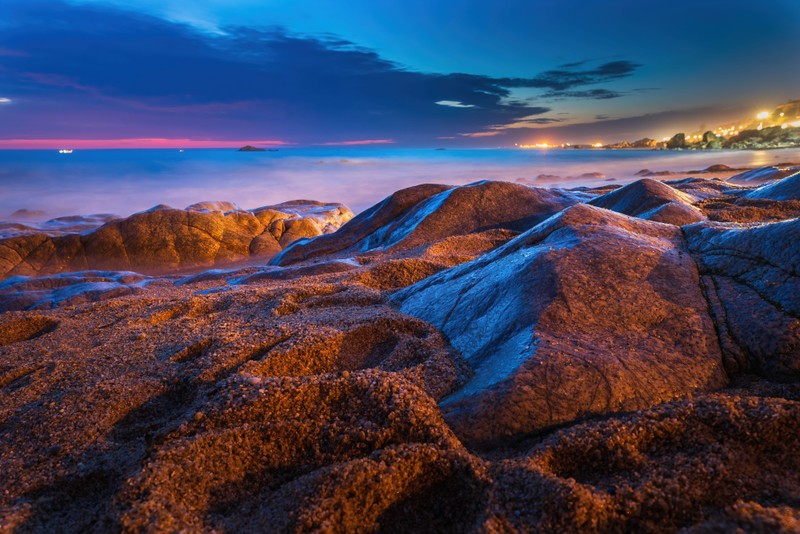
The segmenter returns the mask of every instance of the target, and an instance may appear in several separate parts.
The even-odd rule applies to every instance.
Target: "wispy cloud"
[[[525,128],[564,122],[564,119],[548,117],[525,117],[512,123],[492,126],[492,130],[501,130]]]
[[[473,132],[467,133],[459,133],[458,135],[463,137],[472,138],[480,138],[497,136],[503,133],[500,131],[494,130],[492,131]]]
[[[457,101],[447,100],[442,100],[435,102],[438,105],[456,108],[474,108],[475,106],[471,104],[465,104],[461,102]]]
[[[619,98],[625,95],[624,93],[602,89],[591,89],[587,90],[567,91],[550,91],[540,96],[543,98],[548,98],[557,100],[566,98],[587,99],[602,100]]]

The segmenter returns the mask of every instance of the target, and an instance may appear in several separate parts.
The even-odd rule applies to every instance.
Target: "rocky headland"
[[[355,217],[343,206],[302,201],[246,211],[224,203],[155,209],[72,234],[32,227],[0,240],[0,452],[0,532],[150,531],[650,532],[797,531],[800,527],[800,214],[800,170],[775,166],[720,179],[704,174],[578,190],[546,189],[505,182],[481,182],[461,187],[427,184],[398,191]]]

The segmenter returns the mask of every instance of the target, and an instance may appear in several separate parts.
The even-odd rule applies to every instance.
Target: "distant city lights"
[[[540,142],[542,143],[526,144],[515,144],[516,147],[523,149],[538,149],[561,148],[568,148],[572,146],[570,143],[553,144],[546,142]]]
[[[800,120],[791,121],[793,116],[776,111],[759,111],[755,116],[757,120],[749,123],[718,127],[706,133],[713,134],[707,141],[713,141],[715,136],[718,139],[728,139],[739,135],[746,129],[762,130],[766,128],[775,127],[785,130],[789,128],[800,128]],[[599,141],[589,144],[583,144],[573,145],[569,143],[554,143],[546,141],[526,144],[514,144],[519,149],[536,149],[581,148],[585,149],[590,148],[622,148],[629,146],[623,143],[607,145]],[[695,145],[706,140],[705,133],[691,133],[684,136],[686,143]],[[669,142],[672,138],[671,136],[664,136],[659,143],[654,143],[655,146],[664,147],[663,143]]]

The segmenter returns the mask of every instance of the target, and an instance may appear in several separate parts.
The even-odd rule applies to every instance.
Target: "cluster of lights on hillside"
[[[530,144],[515,144],[516,147],[522,149],[538,149],[561,148],[569,148],[574,146],[570,143],[553,144],[546,142]],[[605,146],[602,142],[597,142],[590,145],[594,148],[601,148]]]
[[[532,144],[515,144],[515,147],[522,149],[537,149],[568,148],[573,147],[572,143],[557,143],[541,142]],[[745,125],[741,124],[732,126],[716,128],[713,133],[720,137],[726,138],[735,136],[739,134],[745,129]],[[768,111],[763,111],[756,114],[756,119],[760,121],[756,129],[761,131],[764,127],[764,120],[769,118],[772,113]],[[693,142],[703,140],[703,134],[692,134],[685,136],[686,141]],[[790,127],[800,128],[800,121],[780,124],[782,129],[786,129]],[[606,146],[600,142],[596,142],[590,145],[593,148],[602,148]],[[672,138],[668,136],[662,138],[663,143],[668,141]],[[780,113],[778,117],[783,118],[785,113]]]

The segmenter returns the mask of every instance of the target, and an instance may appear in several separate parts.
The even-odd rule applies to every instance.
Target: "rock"
[[[796,173],[800,171],[800,167],[783,167],[767,166],[754,169],[732,176],[728,181],[735,182],[750,183],[754,182],[759,183],[781,179]]]
[[[238,149],[239,152],[263,152],[267,149],[259,148],[251,145],[247,145]]]
[[[203,201],[191,205],[185,208],[186,211],[195,211],[202,212],[217,211],[222,212],[237,211],[241,209],[234,203],[226,201]]]
[[[130,272],[115,272],[87,271],[32,278],[23,276],[15,276],[0,282],[0,312],[19,310],[44,309],[90,302],[128,295],[141,293],[148,282],[148,277]]]
[[[722,148],[725,139],[717,135],[712,131],[707,131],[703,134],[700,146],[705,149],[718,149]]]
[[[402,532],[659,532],[798,531],[800,483],[800,377],[797,372],[799,219],[770,224],[695,224],[677,228],[578,203],[525,232],[500,228],[455,235],[409,248],[376,249],[286,267],[249,265],[160,278],[117,272],[84,272],[0,281],[0,304],[41,309],[0,313],[0,530],[27,532],[157,531]],[[353,243],[361,243],[379,228],[393,228],[448,187],[438,191],[410,190],[373,209]],[[266,248],[280,244],[268,228],[303,218],[289,205],[255,212],[230,212],[258,223]],[[716,212],[729,214],[738,203],[796,205],[800,202],[750,199],[721,191]],[[223,218],[224,213],[164,209],[147,215],[167,220],[174,215]],[[475,204],[467,201],[446,208],[472,225]],[[411,317],[388,304],[393,290],[411,284],[393,302],[421,317]],[[715,184],[685,181],[675,188],[713,190]],[[686,204],[673,199],[651,210],[681,209]],[[42,251],[54,242],[41,237]]]
[[[237,210],[233,204],[221,202],[207,202],[195,204],[184,210],[161,206],[118,220],[113,220],[81,235],[72,233],[52,235],[47,231],[34,232],[27,229],[18,230],[16,235],[0,240],[0,279],[15,275],[39,276],[72,271],[97,270],[131,270],[151,274],[223,265],[256,257],[264,259],[270,258],[295,239],[316,236],[336,228],[353,214],[341,204],[303,202],[281,206],[285,213],[261,207],[257,212]]]
[[[272,233],[265,231],[260,235],[253,238],[249,245],[249,251],[251,256],[258,257],[272,257],[277,254],[282,250],[282,246]]]
[[[689,248],[696,259],[715,320],[719,330],[727,368],[731,372],[753,371],[768,377],[800,378],[800,219],[791,219],[786,221],[749,227],[733,227],[717,223],[706,223],[684,227]]]
[[[10,237],[17,237],[35,234],[41,234],[49,236],[55,236],[78,233],[84,233],[97,228],[105,223],[120,219],[116,216],[111,214],[92,214],[94,215],[76,216],[68,216],[51,219],[42,223],[30,223],[26,225],[14,223],[0,223],[0,239]]]
[[[638,140],[631,143],[631,148],[650,149],[654,149],[658,147],[658,141],[648,138],[643,138]]]
[[[24,209],[19,209],[10,214],[10,218],[13,220],[17,220],[22,219],[26,220],[37,219],[41,220],[45,215],[46,217],[46,212],[42,210],[34,210],[28,209],[22,208]]]
[[[288,280],[308,276],[315,276],[328,274],[341,273],[357,270],[360,266],[357,262],[342,260],[330,260],[308,265],[294,266],[284,268],[271,266],[267,266],[256,272],[241,278],[230,280],[228,283],[237,285],[248,284],[264,280]]]
[[[736,186],[732,185],[725,181],[715,178],[684,178],[684,179],[664,181],[663,183],[688,195],[693,199],[704,200],[710,198],[722,196],[729,193],[740,191]]]
[[[476,371],[473,380],[442,403],[446,418],[463,440],[479,443],[520,435],[577,419],[583,415],[644,408],[673,398],[720,387],[727,382],[713,324],[699,288],[698,272],[682,241],[680,229],[671,226],[639,220],[588,205],[576,205],[475,261],[441,272],[395,294],[393,300],[403,312],[430,322],[444,333]]]
[[[744,223],[756,223],[775,222],[797,217],[800,217],[800,200],[777,201],[760,199],[753,199],[733,194],[722,197],[711,198],[700,202],[697,206],[708,216],[709,220],[721,222]]]
[[[716,164],[709,166],[702,171],[708,173],[729,172],[739,170],[723,164]],[[704,138],[705,140],[705,135]]]
[[[741,131],[738,135],[727,139],[724,145],[725,148],[738,149],[764,149],[787,148],[800,146],[800,128],[788,128],[784,129],[779,126],[774,126],[761,129],[762,130],[753,129]]]
[[[274,215],[278,214],[277,218],[290,219],[304,219],[315,222],[319,229],[319,233],[331,233],[353,218],[354,214],[349,208],[339,203],[326,203],[310,200],[293,200],[282,203],[258,208],[251,211],[261,220],[266,216],[273,217],[270,223],[274,220]],[[269,224],[264,222],[265,226]]]
[[[769,183],[746,193],[742,196],[749,198],[781,201],[792,200],[800,200],[800,168],[792,168],[793,173],[786,176],[775,182]]]
[[[322,234],[318,224],[311,220],[307,219],[287,219],[282,222],[284,222],[284,227],[279,240],[282,247],[286,247],[293,242],[302,238],[311,238]]]
[[[334,235],[322,236],[314,241],[295,244],[273,260],[275,265],[283,265],[311,258],[355,250],[368,250],[370,246],[369,238],[373,232],[382,227],[388,225],[397,219],[401,218],[419,203],[443,191],[450,190],[449,186],[434,184],[424,184],[397,191],[379,203],[361,213],[346,224]]]
[[[635,176],[647,177],[658,176],[671,176],[675,174],[675,172],[667,170],[661,171],[652,171],[649,169],[641,169],[635,173]]]
[[[677,133],[667,142],[666,147],[669,149],[681,149],[686,148],[689,146],[686,140],[685,134],[681,133]]]
[[[641,214],[637,217],[647,220],[680,226],[691,224],[705,220],[707,217],[702,211],[695,207],[680,201],[671,201]]]
[[[598,197],[589,201],[589,204],[633,216],[678,225],[686,224],[706,219],[705,215],[692,205],[697,199],[663,183],[652,179],[644,178]]]
[[[318,257],[374,250],[405,249],[434,242],[452,236],[499,228],[523,231],[566,207],[579,202],[579,195],[565,191],[534,188],[512,183],[484,181],[461,187],[430,185],[418,186],[397,192],[344,225],[341,230],[331,235],[296,242],[272,260],[272,265],[285,265]]]

